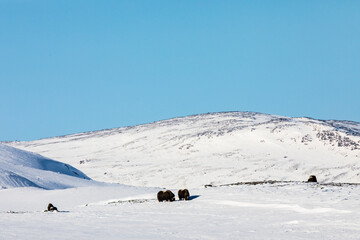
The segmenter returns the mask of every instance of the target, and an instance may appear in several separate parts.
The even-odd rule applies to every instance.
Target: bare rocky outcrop
[[[349,137],[340,135],[338,132],[330,131],[319,131],[316,136],[321,140],[329,143],[333,146],[342,147],[347,147],[352,149],[350,150],[353,150],[360,149],[360,144],[356,142]]]

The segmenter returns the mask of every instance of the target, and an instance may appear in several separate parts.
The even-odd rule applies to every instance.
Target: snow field
[[[224,187],[189,189],[193,200],[187,201],[164,202],[160,203],[155,200],[158,189],[148,188],[138,188],[122,186],[80,188],[60,190],[53,190],[49,191],[30,188],[19,188],[0,191],[0,230],[4,239],[131,239],[290,239],[358,239],[360,232],[360,208],[358,203],[360,199],[360,187],[349,185],[341,187],[301,183],[280,183],[276,184],[247,185]],[[46,213],[40,211],[46,207],[49,199],[63,212],[55,213]],[[22,213],[7,213],[8,209],[15,208],[19,204],[26,204]],[[14,199],[15,204],[8,206],[9,202],[6,198]],[[177,189],[170,189],[176,194]]]

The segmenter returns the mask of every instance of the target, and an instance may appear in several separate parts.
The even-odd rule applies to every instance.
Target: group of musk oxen
[[[157,194],[157,199],[159,202],[168,201],[172,202],[175,201],[175,195],[169,190],[165,190],[167,191],[159,191]],[[189,200],[190,196],[188,189],[180,189],[178,192],[178,196],[179,200]],[[46,211],[44,212],[58,212],[58,210],[53,204],[49,203]],[[308,182],[317,182],[317,179],[315,175],[311,175],[308,179],[307,183]]]
[[[175,201],[175,195],[169,190],[165,190],[167,191],[159,191],[157,194],[157,200],[160,202],[167,201],[171,201],[169,202]],[[190,196],[189,191],[186,189],[180,189],[178,192],[178,196],[179,200],[189,200]]]

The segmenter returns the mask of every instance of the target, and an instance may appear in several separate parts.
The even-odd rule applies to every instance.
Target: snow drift
[[[40,155],[17,149],[13,147],[7,146],[0,144],[0,188],[29,187],[35,187],[47,189],[55,189],[88,185],[90,178],[79,170],[69,165],[49,159]]]
[[[294,118],[247,112],[228,112],[224,113],[204,114],[166,120],[143,125],[83,133],[34,141],[7,143],[13,146],[38,153],[51,158],[77,167],[93,179],[101,181],[122,183],[130,185],[181,188],[199,187],[208,184],[225,184],[243,181],[288,180],[304,181],[311,175],[316,175],[321,182],[360,182],[360,123],[346,121],[327,121],[308,118]]]

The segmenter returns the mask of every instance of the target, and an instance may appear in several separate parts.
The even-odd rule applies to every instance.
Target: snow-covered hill
[[[79,169],[95,180],[141,186],[172,187],[198,187],[208,184],[224,184],[242,181],[283,180],[305,181],[309,175],[316,174],[320,182],[360,182],[360,123],[345,121],[327,121],[308,118],[293,118],[247,112],[227,112],[225,113],[203,114],[161,121],[143,125],[83,133],[27,142],[6,143],[21,149],[29,150],[71,165]]]
[[[78,186],[89,186],[92,181],[83,173],[77,169],[69,165],[55,161],[37,154],[35,154],[0,144],[0,189],[19,187],[35,187],[47,189],[60,189]]]

